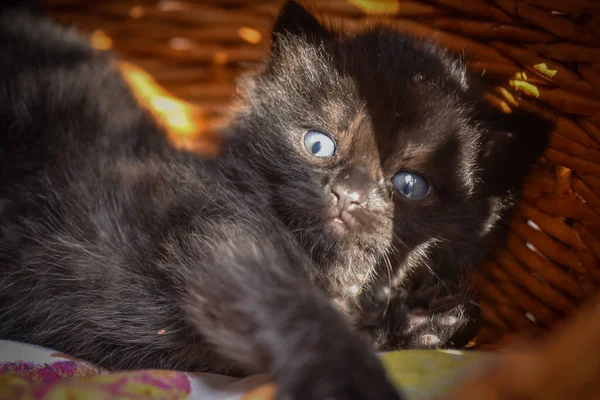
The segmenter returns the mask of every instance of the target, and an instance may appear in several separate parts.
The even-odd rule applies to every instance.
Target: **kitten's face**
[[[418,254],[434,244],[449,243],[469,249],[466,243],[483,234],[499,209],[498,204],[514,185],[523,166],[503,173],[496,170],[489,151],[495,146],[506,152],[507,131],[493,131],[487,123],[468,84],[464,68],[430,45],[417,43],[392,31],[375,30],[354,37],[338,38],[325,31],[318,22],[298,6],[287,6],[275,27],[273,52],[263,75],[248,84],[249,106],[239,118],[248,133],[247,139],[257,161],[269,176],[274,192],[273,204],[279,216],[304,246],[321,269],[313,276],[334,298],[354,295],[377,273],[376,267],[391,260],[405,268],[413,267]]]

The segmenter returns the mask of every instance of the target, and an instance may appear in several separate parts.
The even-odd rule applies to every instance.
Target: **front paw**
[[[365,400],[369,399],[388,400],[403,400],[402,396],[387,378],[386,373],[379,359],[369,348],[359,341],[354,344],[343,343],[341,338],[340,342],[333,344],[330,348],[324,349],[317,354],[300,354],[294,359],[289,360],[290,367],[285,370],[276,378],[280,389],[277,400]]]
[[[407,314],[403,330],[404,342],[404,347],[415,349],[456,348],[461,348],[467,345],[476,335],[479,325],[478,323],[479,319],[478,307],[470,302],[465,302],[454,305],[433,307],[429,310],[415,308],[410,310]]]

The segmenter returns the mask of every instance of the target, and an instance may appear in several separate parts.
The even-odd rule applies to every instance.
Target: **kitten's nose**
[[[371,184],[371,180],[364,170],[360,168],[344,169],[334,180],[332,183],[331,188],[332,193],[337,197],[338,204],[344,209],[348,209],[351,205],[360,206],[364,205],[367,200],[367,192]]]

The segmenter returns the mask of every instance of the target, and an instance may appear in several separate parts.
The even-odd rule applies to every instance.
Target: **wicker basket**
[[[309,4],[331,23],[342,20],[347,29],[358,29],[362,19],[376,17],[385,23],[416,35],[433,37],[453,51],[468,55],[470,68],[488,78],[493,84],[487,99],[503,109],[522,107],[540,113],[558,123],[549,148],[529,178],[507,242],[473,279],[478,288],[485,324],[479,336],[478,344],[498,344],[510,337],[537,337],[596,293],[600,279],[600,0],[323,0]],[[61,22],[72,24],[92,34],[94,42],[100,48],[114,48],[130,65],[125,66],[126,75],[155,110],[162,113],[179,143],[211,152],[218,141],[213,129],[224,121],[224,108],[233,93],[236,76],[263,58],[268,48],[269,30],[282,1],[264,0],[165,0],[157,1],[123,0],[101,2],[77,0],[47,0],[50,11]],[[167,91],[162,93],[155,82]]]

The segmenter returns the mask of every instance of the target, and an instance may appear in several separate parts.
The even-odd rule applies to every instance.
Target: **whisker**
[[[384,255],[386,262],[386,270],[388,274],[388,290],[386,304],[383,314],[381,318],[381,321],[383,321],[387,314],[391,300],[392,288],[392,277],[393,271],[391,262],[387,254],[384,254]]]

